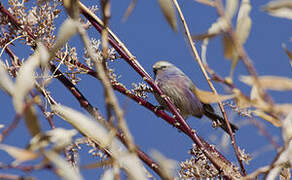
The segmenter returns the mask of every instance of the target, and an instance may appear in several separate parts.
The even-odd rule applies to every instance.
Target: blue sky
[[[196,84],[201,89],[210,90],[207,83],[193,57],[183,32],[183,27],[178,19],[178,33],[173,32],[165,20],[160,9],[157,1],[138,1],[134,10],[125,23],[121,20],[130,2],[126,1],[112,1],[112,15],[110,21],[110,27],[125,44],[149,74],[153,75],[152,66],[157,60],[168,60],[182,69]],[[259,75],[271,75],[291,77],[291,67],[287,56],[281,46],[282,42],[286,44],[288,49],[292,50],[291,35],[292,22],[286,19],[277,18],[270,16],[262,10],[262,6],[266,4],[266,1],[251,1],[252,8],[251,12],[252,26],[249,38],[244,46]],[[167,157],[179,161],[183,161],[191,157],[187,152],[192,146],[192,142],[188,137],[171,126],[151,112],[124,96],[116,92],[121,106],[125,108],[125,117],[136,144],[140,146],[146,153],[155,148]],[[257,128],[250,124],[247,118],[238,116],[227,106],[227,113],[234,123],[240,125],[244,124],[236,134],[237,144],[248,153],[253,154],[258,152],[249,165],[245,165],[248,172],[252,172],[259,167],[270,163],[276,155],[276,149],[269,148],[270,142],[259,133]],[[184,0],[179,2],[192,34],[200,34],[206,31],[218,16],[214,8],[205,6],[190,0]],[[224,77],[228,76],[231,62],[224,58],[221,37],[216,37],[210,41],[207,53],[208,64],[219,74]],[[80,75],[81,80],[77,87],[90,101],[95,106],[99,108],[105,116],[103,92],[99,81],[85,75]],[[218,144],[224,132],[220,129],[214,130],[207,119],[200,120],[193,117],[188,119],[190,126],[209,142]],[[110,64],[115,70],[116,74],[121,76],[119,80],[131,89],[131,83],[138,83],[144,81],[124,60],[120,59]],[[85,113],[73,96],[55,79],[48,87],[57,101],[74,108]],[[6,138],[4,143],[23,147],[28,143],[30,138],[22,121],[15,131]],[[10,99],[0,90],[0,103],[1,123],[7,124],[14,118],[14,110]],[[234,84],[244,92],[249,95],[250,88],[242,83],[238,79],[240,75],[248,75],[246,68],[241,61],[236,68],[234,75]],[[291,92],[282,92],[268,91],[277,103],[290,103],[292,96]],[[257,121],[261,122],[270,134],[282,144],[280,129],[275,127],[261,119],[256,118]],[[82,62],[83,48],[80,38],[75,36],[70,42],[78,48],[77,52]],[[100,176],[100,172],[95,170],[85,170],[82,175],[87,179],[95,179]],[[86,147],[84,147],[81,158],[81,164],[86,164],[93,159],[87,153]],[[224,153],[229,160],[237,164],[233,149],[229,146],[228,150]],[[44,179],[51,178],[46,171],[36,172],[38,178]],[[60,127],[72,128],[61,120],[55,120],[56,125]],[[32,52],[28,49],[18,53],[20,57],[28,57]],[[92,28],[88,35],[97,39],[101,36]],[[214,83],[220,93],[224,95],[224,89],[220,84]],[[158,104],[150,93],[147,100],[154,104]],[[57,23],[57,30],[65,17],[63,13]],[[47,123],[44,119],[42,125],[42,129],[50,129]],[[0,152],[0,156],[6,159],[12,161],[4,152]],[[195,43],[200,53],[200,43]],[[90,3],[83,1],[87,6]],[[16,173],[23,174],[17,170]],[[5,173],[3,169],[0,173]]]

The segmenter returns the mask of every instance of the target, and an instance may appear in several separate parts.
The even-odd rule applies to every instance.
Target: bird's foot
[[[162,106],[156,106],[154,110],[155,114],[158,110],[164,110],[166,109]]]
[[[217,121],[213,120],[212,123],[212,127],[216,129],[217,128],[222,126],[222,123],[220,121],[216,120]]]

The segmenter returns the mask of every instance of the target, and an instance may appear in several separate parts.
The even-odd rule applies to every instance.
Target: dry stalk
[[[135,62],[139,68],[143,70],[143,72],[149,76],[150,78],[150,76],[139,63],[136,59],[136,58],[127,48],[124,44],[113,32],[109,27],[104,27],[104,25],[103,21],[99,18],[93,13],[83,4],[79,1],[79,5],[81,10],[82,11],[89,15],[92,18],[99,24],[107,30],[109,34],[117,44],[124,52],[129,58],[130,60]]]
[[[199,65],[203,74],[209,85],[211,89],[216,95],[218,94],[214,86],[211,81],[211,79],[208,75],[204,66],[199,55],[191,36],[189,29],[183,14],[177,0],[173,0],[175,6],[177,10],[184,27],[188,40],[189,43],[191,47],[193,55],[194,55],[195,59]],[[229,133],[231,138],[231,142],[233,147],[238,161],[240,165],[242,171],[244,175],[246,175],[246,171],[243,165],[243,163],[240,157],[240,154],[235,140],[234,133],[232,133],[231,127],[229,122],[223,105],[221,101],[218,101],[218,104],[223,115],[228,128]]]
[[[230,36],[232,41],[239,56],[242,60],[250,74],[254,79],[255,81],[255,85],[259,91],[260,96],[267,100],[271,107],[272,107],[273,103],[273,100],[272,99],[266,91],[262,88],[260,83],[258,77],[257,73],[253,65],[251,60],[248,56],[243,46],[239,41],[234,30],[232,26],[232,24],[228,18],[226,18],[224,11],[223,5],[221,0],[216,0],[215,6],[220,17],[224,18],[228,25],[227,31]]]
[[[125,136],[126,141],[130,151],[135,153],[135,149],[136,149],[134,144],[133,139],[129,131],[124,118],[123,112],[119,105],[116,97],[113,91],[110,80],[109,79],[105,72],[100,60],[96,59],[92,50],[90,46],[90,42],[86,32],[84,28],[82,26],[78,26],[78,31],[81,37],[90,57],[93,63],[94,62],[95,63],[95,67],[97,71],[99,79],[100,79],[104,87],[109,102],[113,108],[117,117],[119,126],[124,134]]]

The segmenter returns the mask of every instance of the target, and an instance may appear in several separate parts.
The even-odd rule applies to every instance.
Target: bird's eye
[[[161,70],[167,67],[168,66],[161,66],[158,68],[153,68],[154,75],[155,74],[156,74],[158,70]]]
[[[161,66],[160,69],[162,69],[166,68],[166,66]]]

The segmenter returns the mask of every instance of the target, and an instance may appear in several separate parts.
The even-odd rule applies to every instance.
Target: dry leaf
[[[112,168],[109,168],[105,170],[104,171],[100,179],[101,180],[111,180],[115,179],[114,176],[114,172]]]
[[[224,101],[230,99],[234,97],[234,95],[219,95],[212,92],[207,91],[203,91],[196,88],[195,87],[192,91],[195,93],[200,100],[202,102],[208,104],[212,103],[216,103],[220,101]]]
[[[5,65],[1,62],[0,63],[0,88],[1,88],[7,93],[12,96],[14,89],[14,85],[11,79],[7,73],[5,69]]]
[[[228,19],[232,19],[237,9],[238,5],[238,0],[226,0],[225,15]]]
[[[50,57],[47,47],[42,44],[43,43],[38,43],[37,46],[37,50],[39,53],[40,58],[39,56],[40,64],[43,68],[44,67],[48,66],[48,63],[50,59]]]
[[[54,143],[54,149],[55,149],[59,150],[64,148],[70,144],[72,143],[73,135],[74,137],[77,133],[78,132],[74,129],[69,130],[61,128],[56,128],[47,132],[46,133],[46,134],[49,138],[51,143]]]
[[[228,25],[224,19],[222,18],[218,18],[216,22],[212,24],[210,28],[208,29],[207,33],[202,34],[198,35],[192,35],[192,39],[195,40],[203,40],[207,38],[207,39],[212,38],[219,34],[225,30],[227,29]]]
[[[291,67],[292,67],[292,52],[290,52],[286,47],[284,43],[282,46],[289,58]]]
[[[238,15],[236,29],[236,36],[241,44],[244,44],[249,35],[251,27],[252,21],[249,15],[251,10],[250,0],[242,0]]]
[[[73,19],[78,19],[80,12],[79,14],[79,10],[78,1],[74,0],[63,0],[63,6],[64,6],[66,10],[68,15]]]
[[[209,6],[214,7],[215,6],[215,2],[212,0],[195,0],[195,1]]]
[[[270,112],[272,107],[271,108],[270,104],[266,103],[264,99],[260,96],[258,89],[256,86],[253,86],[251,92],[250,96],[252,105],[257,108],[267,112]]]
[[[33,107],[32,105],[27,108],[26,109],[24,113],[25,121],[25,123],[31,135],[34,136],[40,133],[41,131],[40,125],[39,124],[37,112],[34,106]]]
[[[137,1],[138,0],[132,0],[126,11],[126,13],[125,13],[123,18],[122,21],[125,22],[134,9],[136,5]]]
[[[279,127],[281,126],[281,122],[280,120],[273,117],[267,114],[260,110],[257,110],[253,111],[253,113],[254,115],[259,117],[273,124],[274,126]]]
[[[259,94],[258,88],[256,86],[252,86],[251,92],[250,95],[250,99],[253,101],[259,100],[263,101],[263,100]]]
[[[49,137],[44,134],[39,134],[35,136],[30,140],[30,142],[27,148],[27,149],[31,151],[37,151],[46,147],[50,144],[50,140]]]
[[[129,175],[129,179],[146,180],[148,180],[147,176],[146,178],[145,168],[140,160],[137,156],[136,153],[125,153],[121,154],[117,160],[117,161],[120,165],[122,167],[126,170],[128,175]],[[135,170],[137,171],[132,171]]]
[[[239,89],[233,89],[233,91],[235,95],[235,100],[237,107],[240,107],[238,108],[243,109],[251,106],[252,104],[249,98],[247,97],[243,94],[241,92]]]
[[[164,155],[159,152],[155,150],[151,150],[151,155],[157,162],[159,164],[162,171],[161,172],[163,173],[163,177],[165,177],[165,179],[173,179],[174,174],[175,174],[178,163],[177,161],[164,157]]]
[[[224,32],[223,37],[223,43],[224,51],[224,55],[226,59],[232,59],[234,55],[235,49],[234,45],[231,39],[228,35],[229,34],[225,34]]]
[[[13,93],[13,102],[17,113],[21,113],[23,109],[24,105],[24,100],[28,92],[34,87],[35,81],[35,71],[38,66],[42,64],[43,65],[47,64],[49,60],[49,54],[45,47],[40,43],[37,43],[37,49],[34,54],[27,59],[23,64],[19,70],[18,74],[16,78],[15,87],[16,91],[14,92]]]
[[[273,109],[273,111],[277,113],[277,114],[286,115],[288,115],[291,111],[292,113],[292,104],[274,104]]]
[[[13,95],[13,102],[17,113],[21,113],[24,107],[24,100],[28,92],[34,87],[35,79],[34,75],[35,71],[35,70],[40,64],[39,55],[38,51],[34,51],[36,52],[26,60],[23,64],[19,70],[17,77],[16,76],[15,89],[16,89]]]
[[[237,89],[234,89],[233,91],[235,95],[235,100],[237,107],[239,107],[241,109],[247,108],[252,106],[262,110],[265,111],[270,109],[270,108],[269,104],[268,104],[259,97],[257,92],[255,88],[253,88],[253,90],[251,92],[251,98],[248,97],[241,93],[241,91]]]
[[[259,76],[258,79],[262,88],[266,89],[282,91],[288,90],[292,90],[292,80],[291,78],[276,76]],[[254,81],[252,77],[250,76],[241,76],[240,79],[243,82],[248,85],[252,86],[254,85]]]
[[[110,144],[112,144],[111,140],[113,139],[108,135],[108,133],[104,127],[103,127],[95,121],[92,120],[83,114],[76,111],[68,107],[59,105],[52,105],[51,107],[52,111],[71,124],[79,131],[83,134],[90,138],[94,140],[103,148],[107,147]]]
[[[55,128],[44,133],[40,134],[37,135],[32,138],[28,147],[29,150],[36,151],[42,148],[44,148],[51,144],[53,144],[53,149],[56,151],[62,150],[67,146],[72,143],[72,139],[77,133],[76,129],[68,130],[61,128]]]
[[[223,32],[228,28],[228,24],[224,18],[218,18],[216,22],[212,24],[210,28],[208,29],[208,33],[204,35],[201,35],[201,37],[204,36],[208,38],[203,39],[203,42],[201,46],[201,51],[202,61],[205,63],[203,64],[207,64],[206,55],[207,51],[207,47],[209,40],[212,36],[215,36]]]
[[[223,36],[223,43],[224,51],[224,55],[226,59],[237,60],[238,60],[238,52],[237,54],[236,49],[234,45],[234,44],[228,34],[224,33]]]
[[[271,169],[268,170],[266,174],[266,178],[264,179],[271,180],[280,179],[277,176],[285,166],[287,163],[287,168],[289,164],[292,164],[292,158],[291,153],[292,145],[292,141],[290,141],[289,144],[287,144],[285,148],[281,151],[280,152],[275,160],[274,162],[273,160],[273,164],[271,168]],[[280,180],[282,180],[281,178]]]
[[[217,33],[203,33],[205,34],[194,35],[190,36],[192,37],[192,40],[201,41],[205,39],[210,39],[218,35]]]
[[[224,52],[224,56],[226,59],[230,59],[232,62],[229,78],[232,79],[235,68],[237,65],[239,60],[239,56],[237,52],[236,48],[233,42],[227,33],[224,33],[223,36],[222,40],[223,44]]]
[[[278,0],[276,1],[272,1],[267,4],[263,9],[271,15],[277,17],[285,18],[290,19],[292,19],[292,1],[290,0]]]
[[[67,18],[63,23],[60,28],[58,33],[57,38],[54,45],[53,46],[50,53],[53,54],[63,46],[77,31],[78,29],[79,23],[70,18]]]
[[[119,162],[120,166],[128,170],[129,176],[133,177],[133,179],[145,180],[147,179],[144,173],[143,167],[141,163],[136,155],[131,154],[125,150],[124,146],[114,137],[101,125],[98,122],[91,119],[81,113],[74,110],[68,107],[57,104],[55,105],[51,105],[51,109],[58,115],[65,120],[71,124],[79,131],[86,136],[90,138],[97,143],[98,143],[101,148],[106,148],[110,152],[112,157]],[[124,158],[129,156],[133,159],[129,162],[127,158]]]
[[[176,17],[175,10],[172,0],[158,0],[160,7],[167,21],[174,31],[177,31],[177,21]]]
[[[249,35],[252,21],[249,15],[251,8],[249,0],[242,0],[240,8],[238,14],[236,28],[235,32],[236,36],[237,37],[240,44],[244,44],[246,41]],[[233,74],[239,60],[239,56],[233,42],[232,41],[230,37],[225,34],[224,33],[223,39],[224,55],[226,59],[230,59],[232,60],[232,64],[230,72],[230,78],[233,77]],[[236,7],[230,7],[231,11],[229,9],[231,16],[233,11],[234,14],[235,8]],[[231,1],[229,6],[235,6],[237,7],[238,2],[233,2],[233,4],[232,5]],[[228,2],[230,1],[227,1],[227,5],[226,5],[228,8]]]
[[[283,121],[282,126],[282,133],[283,139],[286,145],[287,145],[292,138],[292,110],[286,117]]]
[[[28,150],[23,149],[16,147],[11,146],[2,144],[0,144],[0,149],[4,150],[5,151],[11,156],[14,158],[15,158],[14,164],[18,164],[22,162],[33,160],[39,157],[39,154],[33,152]]]

